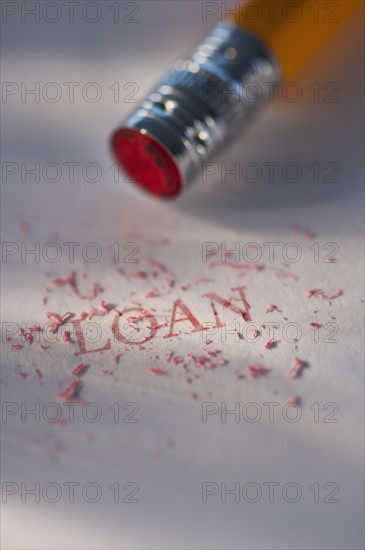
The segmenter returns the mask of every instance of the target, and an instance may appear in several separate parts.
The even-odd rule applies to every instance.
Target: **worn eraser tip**
[[[116,159],[123,169],[139,187],[156,196],[168,198],[176,197],[181,192],[182,186],[182,180],[174,160],[169,152],[156,140],[142,131],[131,128],[121,128],[114,133],[111,141],[114,154]]]

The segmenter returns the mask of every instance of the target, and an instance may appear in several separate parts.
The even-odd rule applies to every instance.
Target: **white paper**
[[[75,422],[53,424],[43,417],[22,422],[18,412],[2,421],[2,482],[18,484],[19,492],[2,505],[3,548],[337,548],[362,548],[363,542],[363,206],[363,125],[361,55],[362,30],[361,19],[342,31],[299,76],[304,96],[296,105],[280,99],[262,112],[222,160],[228,168],[254,162],[265,170],[258,183],[234,183],[232,175],[223,184],[221,163],[217,179],[198,184],[177,202],[166,203],[149,198],[124,181],[114,183],[113,161],[107,148],[110,133],[136,105],[113,101],[112,84],[136,83],[140,100],[172,60],[209,29],[198,17],[199,7],[175,2],[168,7],[141,2],[139,24],[119,27],[78,24],[51,27],[40,23],[31,34],[26,24],[22,44],[5,46],[3,68],[6,82],[99,82],[104,96],[95,104],[83,100],[36,103],[13,96],[3,106],[3,161],[18,163],[19,173],[2,182],[2,218],[3,242],[19,244],[19,251],[2,263],[2,401],[32,408],[55,401],[67,418],[67,410],[58,395],[72,379],[71,370],[82,360],[90,367],[82,376],[81,400],[97,403],[103,418],[94,423],[82,417],[83,404],[75,410]],[[167,322],[142,349],[114,341],[111,327],[116,311],[91,319],[102,329],[98,343],[87,343],[91,350],[112,339],[110,351],[76,356],[78,344],[53,343],[44,351],[16,335],[4,342],[10,323],[45,324],[44,311],[81,313],[102,300],[122,311],[137,302],[153,310],[159,323]],[[269,333],[266,327],[257,343],[234,339],[236,335],[217,330],[208,346],[189,322],[174,325],[180,336],[168,339],[174,301],[181,299],[201,324],[215,320],[207,293],[215,293],[225,299],[240,298],[234,288],[243,286],[254,323],[279,322],[275,349],[264,349]],[[231,249],[255,242],[263,253],[261,271],[208,264],[220,261],[222,246]],[[213,370],[165,362],[165,353],[201,355],[216,348],[227,362]],[[29,175],[21,183],[21,162],[28,168],[34,164],[58,163],[63,169],[60,181],[35,183]],[[116,270],[152,272],[146,261],[153,259],[174,273],[175,287],[165,289],[162,276],[127,280]],[[99,283],[104,291],[93,300],[82,300],[66,286],[55,287],[51,281],[76,270],[80,292],[89,292],[89,280]],[[236,501],[231,494],[223,504],[221,482],[229,489],[254,482],[263,492],[258,502]],[[223,402],[228,409],[254,402],[263,415],[257,422],[220,417]],[[340,100],[337,104],[314,103],[310,85],[338,82]],[[246,327],[240,316],[217,304],[218,314],[228,330]],[[103,258],[95,263],[79,260],[82,247],[93,242],[101,247]],[[286,401],[299,396],[301,419],[293,423],[283,418]],[[86,182],[80,169],[89,162],[99,163],[103,175],[97,183]],[[300,166],[304,173],[297,183],[283,182],[282,171],[290,161]],[[112,484],[119,483],[122,501],[134,488],[127,482],[138,484],[137,503],[113,502]],[[52,505],[41,492],[49,481],[63,488],[60,500]],[[81,493],[87,483],[98,484],[102,492],[98,503],[86,502]],[[47,262],[45,244],[56,239],[63,253],[59,262]],[[338,164],[338,182],[314,183],[314,163],[319,163],[321,180]],[[295,483],[302,493],[296,503],[286,501],[282,494],[286,483]],[[133,250],[129,241],[137,244],[136,263],[111,260],[118,242],[122,260]],[[22,261],[21,246],[33,247],[40,242],[41,260],[38,264],[30,254]],[[296,356],[308,363],[299,379],[288,376]],[[217,243],[219,253],[204,263],[201,249],[206,242]],[[289,322],[303,331],[297,343],[284,341]],[[314,287],[328,295],[341,288],[342,295],[330,301],[307,295]],[[22,494],[21,483],[30,488],[40,483],[40,502]],[[267,367],[270,372],[255,379],[249,377],[248,365]],[[210,482],[220,490],[202,502],[202,483]],[[205,402],[217,403],[219,412],[201,421]],[[70,184],[65,162],[77,162],[75,182]],[[78,242],[75,263],[69,263],[67,242]],[[126,403],[137,403],[136,424],[121,421],[134,408]],[[272,161],[280,164],[271,184],[265,167]],[[65,482],[77,482],[74,503],[70,503]],[[189,36],[179,30],[179,16],[182,22],[195,21]],[[287,261],[295,243],[302,256],[297,262]],[[275,262],[270,262],[266,243],[275,243]],[[277,403],[274,421],[270,423],[268,403]],[[337,502],[323,502],[338,485]],[[269,501],[268,482],[276,483],[273,503]],[[163,377],[148,373],[150,367],[164,369]],[[269,304],[278,305],[280,312],[264,313]],[[119,402],[121,418],[113,422],[115,406]],[[298,278],[277,278],[277,272],[289,273]],[[159,296],[145,298],[150,289],[157,288]],[[156,245],[147,239],[165,239],[169,242]],[[338,423],[323,422],[331,412]],[[313,231],[313,239],[305,239],[304,230]],[[171,48],[161,38],[165,28]],[[315,502],[315,482],[319,488],[319,503]],[[323,262],[332,253],[338,262]],[[112,361],[117,353],[123,353],[117,364]],[[326,336],[339,342],[323,342]],[[71,56],[67,41],[75,48]],[[20,21],[12,29],[19,33]],[[318,322],[320,329],[307,326]],[[22,349],[10,349],[20,342]]]

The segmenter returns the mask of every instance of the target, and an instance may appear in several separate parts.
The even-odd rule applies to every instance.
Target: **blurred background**
[[[170,65],[199,41],[235,2],[211,2],[218,13],[204,17],[207,2],[154,0],[83,2],[2,2],[2,125],[2,377],[2,547],[11,549],[68,548],[270,548],[363,549],[363,176],[364,16],[361,10],[317,54],[294,81],[300,98],[293,102],[278,89],[276,101],[269,104],[218,161],[218,175],[198,182],[176,202],[163,203],[139,192],[117,168],[108,146],[111,133],[145,96]],[[179,336],[167,339],[175,301],[181,299],[201,323],[215,321],[207,294],[215,293],[242,308],[237,291],[243,285],[253,318],[263,334],[254,344],[233,334],[241,317],[219,304],[219,314],[232,334],[211,330],[209,345],[187,320],[174,326]],[[69,325],[71,344],[60,327],[56,341],[24,341],[24,334],[38,322],[43,327],[47,310],[58,315],[89,313],[87,349],[103,348],[111,337],[110,350],[80,355],[75,325]],[[116,312],[135,307],[149,309],[161,325],[153,338],[140,347],[115,340],[111,328]],[[257,422],[221,416],[222,405],[231,410],[254,402],[263,414]],[[263,252],[261,269],[245,269],[241,251],[247,243],[255,243]],[[286,420],[281,410],[291,398],[300,404],[301,418],[296,423]],[[249,498],[222,495],[224,482],[228,489],[256,483]],[[282,325],[291,321],[302,329],[298,341],[284,339]],[[268,321],[278,323],[274,349],[265,348]],[[332,300],[307,297],[309,289],[321,289],[327,297],[340,288],[342,295]],[[307,365],[299,379],[287,375],[297,356]],[[221,252],[238,249],[241,257],[227,268]],[[94,402],[101,417],[91,421],[83,407]],[[289,242],[302,251],[294,263],[287,254]],[[301,170],[294,183],[288,175],[288,162]],[[249,365],[268,369],[266,376],[253,377]],[[212,243],[217,257],[204,258],[205,243]],[[202,422],[207,401],[218,411]],[[273,422],[264,403],[278,403]],[[260,176],[248,176],[250,163],[261,168]],[[71,372],[81,360],[86,368],[79,377]],[[309,322],[325,328],[314,339]],[[77,287],[64,280],[72,270],[76,273]],[[44,411],[51,402],[55,416],[51,422]],[[63,401],[68,398],[75,406],[75,419]],[[239,163],[239,181],[227,172]],[[286,498],[282,488],[289,482],[296,485]],[[276,243],[274,262],[265,243]],[[207,357],[198,368],[190,355]],[[273,482],[278,489],[272,500],[267,489]],[[268,304],[276,304],[280,312],[265,313]],[[42,411],[24,419],[22,409]],[[69,484],[76,483],[74,498],[70,499]],[[273,162],[277,168],[273,178],[267,167]],[[74,243],[75,257],[70,259],[70,243]],[[149,335],[147,322],[138,329]],[[75,379],[83,385],[69,389]],[[337,422],[324,421],[330,413]],[[258,485],[263,495],[254,498]]]

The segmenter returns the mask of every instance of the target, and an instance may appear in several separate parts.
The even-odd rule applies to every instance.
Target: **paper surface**
[[[2,180],[2,240],[19,246],[2,262],[2,400],[8,414],[2,424],[2,487],[9,491],[2,513],[3,548],[363,548],[363,189],[363,77],[344,61],[363,52],[361,19],[340,33],[299,76],[304,97],[296,105],[280,99],[261,113],[234,146],[218,162],[231,169],[239,162],[239,184],[218,163],[219,175],[199,183],[176,203],[158,202],[136,191],[120,174],[118,183],[107,146],[110,133],[135,104],[113,101],[113,84],[118,80],[124,98],[138,85],[136,97],[140,100],[173,59],[209,29],[198,18],[199,7],[176,2],[167,7],[140,2],[140,24],[119,27],[78,24],[51,27],[25,25],[22,45],[6,36],[2,66],[6,81],[31,83],[63,82],[98,83],[104,95],[97,103],[83,100],[35,103],[12,95],[3,106],[3,161],[16,163],[19,172]],[[45,312],[78,314],[100,306],[100,299],[120,312],[133,307],[149,308],[161,326],[143,348],[116,341],[112,329],[116,311],[81,321],[82,328],[89,324],[87,351],[105,346],[110,337],[111,350],[80,355],[78,342],[42,342],[47,349],[23,341],[17,331],[6,341],[14,325],[46,324]],[[181,300],[175,321],[186,315],[182,302],[199,324],[216,322],[208,294],[214,294],[247,311],[236,288],[243,287],[253,324],[263,325],[256,343],[241,315],[216,302],[216,311],[225,328],[211,329],[207,340],[191,321],[178,322],[172,327],[180,336],[170,338],[174,302]],[[82,361],[89,367],[79,378],[82,383],[74,423],[59,394],[72,380],[71,370]],[[310,86],[336,81],[340,102],[314,103]],[[51,282],[75,270],[79,292],[87,295],[95,281],[103,290],[93,299],[82,299],[66,284]],[[122,316],[124,335],[149,336],[148,322],[140,323],[138,334],[129,326],[138,310]],[[298,396],[300,419],[292,423],[286,402]],[[39,422],[30,416],[22,423],[21,405],[42,410]],[[197,366],[188,354],[226,360],[210,369],[208,360]],[[242,170],[262,169],[258,182],[243,182]],[[253,254],[246,243],[257,243],[259,270],[243,256]],[[306,364],[299,378],[288,376],[297,356]],[[320,289],[328,297],[339,288],[343,293],[332,300],[307,295],[310,289]],[[291,183],[287,163],[293,163],[303,171],[297,183]],[[39,183],[24,171],[36,163],[42,168]],[[193,21],[189,40],[175,23]],[[39,244],[40,261],[20,253]],[[271,335],[268,322],[276,322],[273,349],[264,348]],[[230,413],[222,423],[222,408],[233,409],[239,405],[239,421]],[[55,488],[43,489],[48,482],[62,489],[58,502],[51,503]],[[40,483],[40,503],[25,491]],[[61,407],[63,420],[53,423],[47,418],[59,410],[48,403]],[[241,257],[225,256],[229,265],[221,265],[225,250],[238,250]],[[249,365],[268,369],[268,373],[252,377]],[[8,24],[5,31],[19,33],[21,22]],[[92,263],[96,248],[87,243],[97,243],[103,258]],[[153,41],[158,34],[158,15],[166,40]],[[76,162],[74,182],[70,182],[68,163]],[[276,163],[274,182],[267,173],[269,163]],[[75,501],[70,503],[69,482],[75,482]],[[218,253],[205,259],[206,242]],[[44,168],[50,162],[62,167],[59,181],[54,167]],[[53,263],[57,249],[48,242],[58,242],[62,255]],[[227,489],[239,488],[239,495],[224,494],[223,482]],[[173,274],[171,278],[151,263],[151,259]],[[70,242],[75,243],[75,261],[70,263]],[[98,502],[92,503],[96,487],[102,490]],[[102,413],[99,421],[87,419],[97,411]],[[280,311],[266,312],[268,305],[276,305]],[[149,368],[164,370],[164,375],[150,373]],[[203,422],[203,410],[213,412]],[[95,163],[102,175],[96,180]]]

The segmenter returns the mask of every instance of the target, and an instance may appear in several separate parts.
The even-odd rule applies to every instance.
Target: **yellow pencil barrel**
[[[249,31],[260,39],[275,57],[280,66],[284,78],[292,77],[339,28],[363,5],[363,0],[338,0],[334,1],[318,0],[298,0],[294,1],[282,0],[249,0],[242,3],[236,13],[231,18],[231,22]]]

